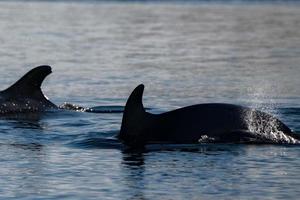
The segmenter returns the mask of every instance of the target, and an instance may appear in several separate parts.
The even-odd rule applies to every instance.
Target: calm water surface
[[[300,5],[258,4],[253,5],[235,4],[192,4],[144,3],[50,2],[0,2],[0,9],[0,83],[3,90],[34,66],[48,64],[53,67],[53,73],[43,85],[44,93],[57,105],[68,102],[86,106],[123,106],[132,89],[141,82],[145,84],[144,105],[157,113],[196,103],[221,102],[241,104],[273,113],[295,131],[300,133]],[[276,145],[205,145],[179,146],[151,146],[144,152],[129,152],[114,138],[120,127],[122,114],[100,114],[65,111],[61,112],[49,112],[43,115],[22,116],[17,119],[0,119],[0,198],[41,199],[233,199],[297,199],[300,194],[300,147]]]

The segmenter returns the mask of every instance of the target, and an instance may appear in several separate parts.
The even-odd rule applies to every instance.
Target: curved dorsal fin
[[[141,139],[140,134],[142,133],[141,130],[143,129],[145,114],[146,113],[142,102],[143,93],[144,89],[144,85],[140,83],[133,91],[129,97],[126,104],[123,115],[121,129],[118,137],[126,143],[130,144],[133,143],[137,143],[137,141]]]
[[[128,112],[130,113],[135,112],[133,113],[140,112],[145,112],[145,110],[142,101],[143,93],[144,89],[144,85],[142,84],[140,84],[133,90],[127,101],[124,112]]]
[[[42,92],[41,89],[41,85],[44,80],[52,71],[51,72],[51,67],[46,65],[42,65],[44,66],[39,66],[33,69],[28,72],[16,82],[11,86],[2,92],[6,97],[29,97],[37,99],[45,99],[45,97]]]

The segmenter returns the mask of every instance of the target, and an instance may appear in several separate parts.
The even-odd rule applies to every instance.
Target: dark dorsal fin
[[[128,144],[138,143],[136,142],[141,139],[140,135],[142,128],[143,130],[145,114],[146,113],[142,102],[143,93],[144,89],[144,85],[140,83],[133,91],[129,97],[126,104],[123,115],[121,128],[120,132],[119,137],[124,142]]]
[[[41,85],[44,80],[52,71],[51,72],[51,67],[46,65],[42,65],[44,66],[39,66],[33,69],[28,72],[21,78],[11,86],[2,92],[7,98],[14,97],[28,97],[41,100],[45,99],[45,97],[42,92],[41,89]]]
[[[140,112],[145,112],[145,110],[142,101],[143,93],[144,89],[144,85],[142,83],[135,88],[129,97],[126,104],[124,112],[128,112],[130,113],[135,112],[133,113]]]

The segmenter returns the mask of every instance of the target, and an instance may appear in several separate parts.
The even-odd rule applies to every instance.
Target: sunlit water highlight
[[[118,3],[76,2],[0,2],[0,63],[0,82],[3,89],[10,85],[28,70],[37,65],[48,64],[53,67],[53,72],[43,85],[44,92],[57,106],[67,102],[86,107],[107,108],[101,106],[123,106],[132,89],[141,82],[145,84],[144,104],[152,112],[157,113],[196,103],[219,102],[242,104],[271,113],[280,119],[296,132],[300,132],[300,28],[300,10],[297,4],[225,4]],[[0,198],[41,199],[231,199],[295,199],[299,197],[300,147],[285,145],[216,145],[212,144],[192,145],[151,145],[146,152],[130,152],[114,138],[120,128],[122,113],[87,113],[68,111],[52,111],[42,115],[32,115],[0,120]]]

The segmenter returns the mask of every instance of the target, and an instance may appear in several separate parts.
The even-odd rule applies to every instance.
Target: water
[[[57,106],[67,102],[89,107],[98,106],[123,106],[132,89],[140,83],[145,83],[144,105],[156,113],[192,104],[212,102],[236,103],[263,110],[277,116],[296,132],[300,132],[300,28],[300,4],[245,3],[232,4],[218,3],[167,3],[77,2],[64,1],[54,2],[2,2],[0,4],[0,64],[0,83],[3,90],[35,65],[50,64],[53,68],[53,74],[48,77],[43,85],[43,91]],[[16,119],[0,119],[0,196],[4,199],[192,199],[262,199],[295,199],[299,197],[300,176],[299,176],[300,146],[266,145],[193,145],[153,146],[144,152],[127,151],[114,137],[120,128],[122,113],[86,113],[69,111],[59,112],[54,111],[41,115],[20,116]]]

